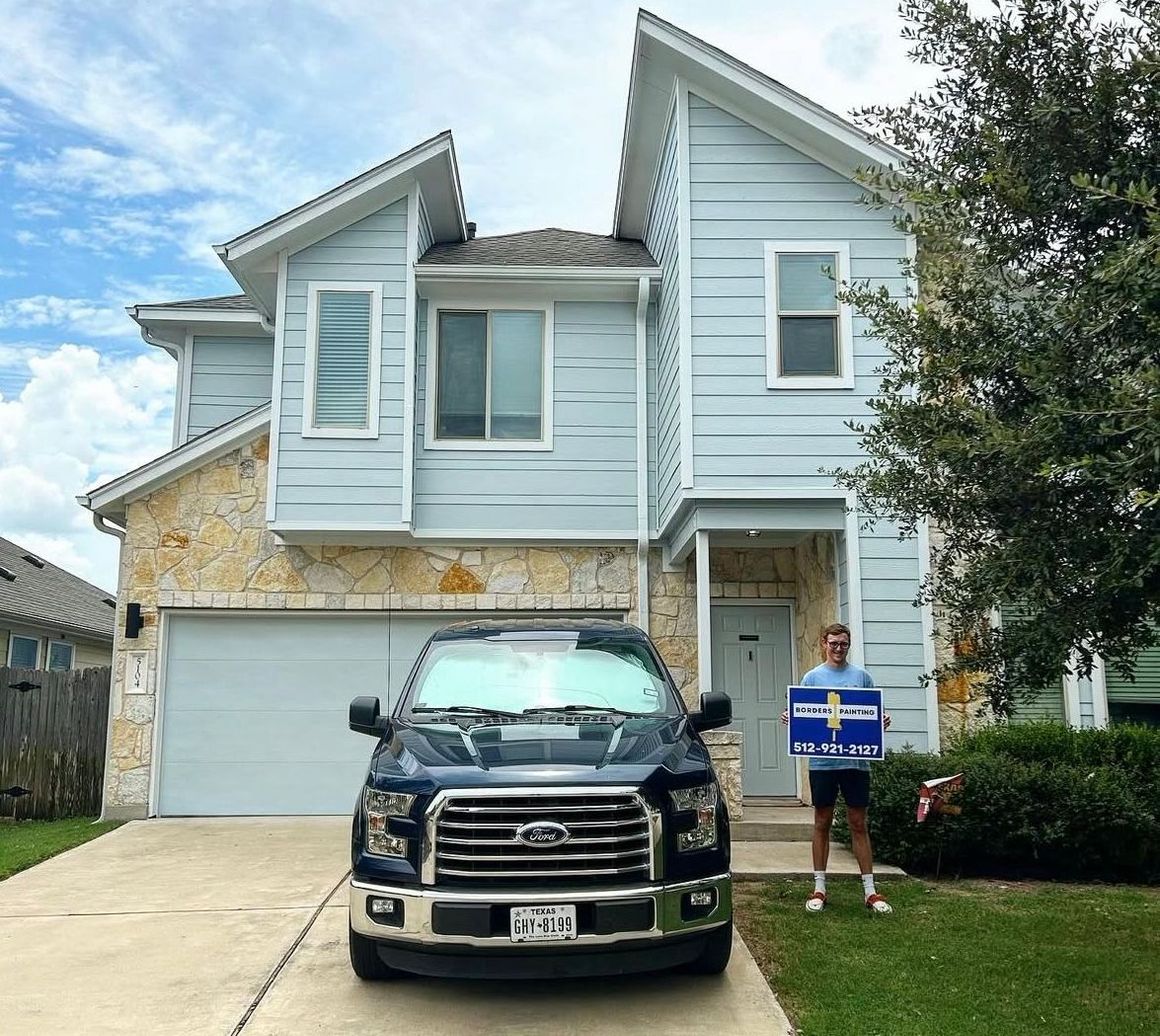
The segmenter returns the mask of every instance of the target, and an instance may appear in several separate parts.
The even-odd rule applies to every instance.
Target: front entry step
[[[742,820],[731,824],[731,836],[733,841],[760,842],[791,842],[808,841],[812,838],[813,826],[813,811],[811,807],[800,805],[763,806],[753,805],[751,799],[745,799]]]

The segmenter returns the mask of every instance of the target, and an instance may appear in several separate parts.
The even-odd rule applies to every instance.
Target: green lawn
[[[1156,970],[1160,955],[1160,889],[1128,886],[1089,886],[987,881],[879,882],[897,912],[889,916],[868,915],[857,879],[830,879],[830,901],[822,915],[807,915],[803,903],[813,884],[797,881],[737,884],[734,895],[738,926],[780,1001],[803,1036],[835,1034],[869,1036],[1021,1036],[1031,1034],[1156,1033],[1160,1013],[1160,990]]]
[[[93,823],[93,818],[70,818],[51,821],[28,820],[20,821],[0,820],[0,880],[7,878],[52,856],[86,842],[119,826],[120,822]]]

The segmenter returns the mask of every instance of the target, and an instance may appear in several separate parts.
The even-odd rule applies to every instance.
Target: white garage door
[[[284,612],[274,614],[210,615],[173,614],[167,619],[156,811],[162,816],[350,814],[373,748],[372,738],[349,731],[346,714],[352,697],[362,694],[379,696],[385,713],[399,694],[420,648],[435,629],[464,616],[422,614],[383,616],[351,615],[300,615]]]

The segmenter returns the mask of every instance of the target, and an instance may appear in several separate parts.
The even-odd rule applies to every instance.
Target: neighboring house
[[[48,562],[10,540],[0,538],[0,663],[14,668],[52,670],[84,669],[112,665],[115,600],[111,594]]]
[[[901,539],[889,524],[863,529],[853,498],[820,469],[857,460],[858,440],[844,422],[868,416],[885,352],[861,316],[836,302],[834,279],[868,279],[901,296],[907,288],[900,264],[915,248],[886,211],[863,206],[854,170],[900,157],[849,123],[680,29],[642,12],[638,20],[612,236],[549,229],[479,238],[466,217],[451,135],[446,132],[217,248],[244,295],[134,306],[144,338],[175,356],[179,369],[173,451],[80,498],[123,541],[115,685],[105,795],[105,816],[349,812],[367,759],[367,743],[346,729],[345,706],[355,693],[394,699],[424,638],[454,616],[535,611],[622,616],[650,630],[690,705],[709,687],[732,694],[738,732],[710,735],[728,796],[803,796],[803,768],[788,759],[779,717],[787,686],[817,662],[818,631],[839,616],[854,629],[854,658],[874,672],[893,718],[888,745],[938,749],[939,693],[919,680],[934,665],[930,613],[913,605],[927,554],[923,539]],[[143,628],[124,634],[128,605],[140,605]]]

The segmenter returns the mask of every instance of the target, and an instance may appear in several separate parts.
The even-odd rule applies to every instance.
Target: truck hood
[[[608,718],[596,716],[557,716],[499,720],[467,718],[417,723],[394,719],[390,733],[380,744],[372,761],[371,776],[375,784],[396,785],[400,778],[458,787],[579,783],[604,784],[653,784],[659,770],[673,775],[702,773],[709,768],[709,755],[683,715],[674,717]]]

